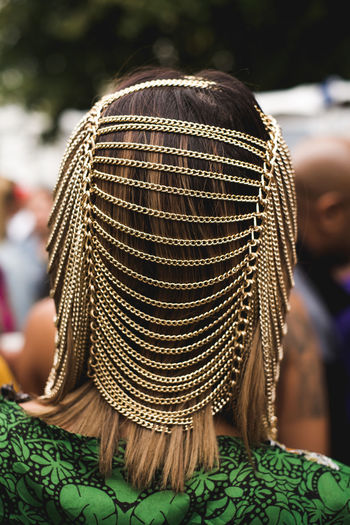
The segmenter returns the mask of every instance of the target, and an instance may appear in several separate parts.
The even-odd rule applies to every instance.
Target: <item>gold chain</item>
[[[210,246],[228,243],[239,240],[248,236],[255,232],[257,232],[262,228],[259,226],[252,226],[241,232],[235,233],[224,237],[205,239],[182,239],[162,236],[153,234],[132,228],[113,219],[100,210],[94,205],[91,210],[100,218],[108,224],[117,229],[123,232],[148,241],[164,244],[180,246]],[[108,194],[99,190],[98,194],[103,193],[107,198]],[[111,203],[115,197],[111,197]]]
[[[58,331],[54,364],[46,389],[47,398],[58,399],[64,391],[67,371],[72,370],[73,383],[79,380],[84,362],[89,361],[89,375],[106,401],[123,415],[138,424],[153,430],[171,432],[173,425],[182,425],[185,430],[193,427],[193,415],[210,404],[214,415],[231,399],[235,400],[256,320],[254,316],[259,312],[267,401],[266,421],[272,434],[275,428],[274,395],[281,354],[281,339],[295,257],[296,204],[292,171],[289,154],[275,120],[258,110],[268,136],[267,141],[242,132],[203,124],[143,115],[106,115],[105,110],[121,98],[145,89],[170,88],[203,90],[220,89],[215,82],[195,77],[185,77],[180,79],[159,79],[134,85],[102,98],[80,122],[67,146],[61,165],[50,222],[49,269],[53,276],[52,295],[58,303],[56,327]],[[175,134],[203,138],[232,145],[236,158],[142,142],[142,134],[129,132],[145,131],[150,139],[157,134]],[[151,191],[188,197],[192,215],[170,209],[157,209],[119,198],[115,184],[138,188],[140,194]],[[139,169],[198,179],[199,189],[136,179]],[[157,235],[152,228],[152,219],[190,223],[193,235],[188,238]],[[217,256],[183,259],[175,257],[177,247],[218,247]],[[219,237],[203,236],[200,224],[216,225],[243,222],[239,230]],[[212,278],[186,282],[176,268],[206,266]],[[209,169],[194,169],[179,165],[176,161],[180,157],[206,160]],[[162,257],[137,240],[173,247],[174,257]],[[207,179],[234,185],[235,193],[208,191]],[[197,198],[209,200],[213,213],[206,216],[195,214]],[[239,212],[244,206],[245,212],[222,216],[220,200],[236,203]],[[147,161],[147,153],[172,156],[174,164]],[[156,265],[169,265],[169,280],[157,280]],[[241,170],[242,176],[223,174],[221,166],[229,165]],[[173,301],[154,298],[154,286],[164,298],[164,289],[174,294]],[[118,221],[118,208],[129,210],[130,223]],[[231,260],[226,272],[215,271],[215,264]],[[245,162],[239,158],[242,151],[254,155],[255,161]],[[139,293],[139,282],[152,287],[149,292]],[[131,158],[118,158],[119,150],[129,150]],[[120,132],[120,139],[112,142],[108,135]],[[137,151],[146,154],[142,161],[134,158]],[[74,339],[74,352],[68,351],[69,339]],[[125,137],[135,135],[135,142],[122,141]],[[182,318],[171,318],[176,309]],[[125,264],[125,252],[133,257]],[[120,232],[133,238],[119,238]],[[178,329],[183,326],[189,326],[186,332]],[[159,346],[156,341],[165,341],[164,346]],[[220,166],[212,170],[211,163]],[[204,291],[214,285],[214,291]]]
[[[124,158],[96,156],[93,163],[98,164],[117,165],[144,169],[162,172],[178,174],[204,178],[222,180],[234,183],[258,187],[260,186],[260,182],[257,180],[210,171],[201,170],[168,164],[162,164],[158,163]],[[252,164],[245,163],[244,167],[255,171],[259,173],[263,173],[263,169]],[[104,180],[120,182],[116,176],[103,173],[110,176],[107,179],[103,177]],[[147,147],[140,144],[138,150],[147,150]],[[164,149],[159,147],[156,149]],[[185,150],[177,150],[181,152]],[[96,172],[99,174],[102,172]]]
[[[140,115],[120,115],[116,116],[111,116],[103,117],[99,120],[101,125],[113,123],[136,122],[147,124],[161,124],[165,126],[178,126],[183,127],[187,130],[199,130],[205,132],[210,136],[212,134],[226,136],[230,138],[235,138],[244,140],[260,147],[265,151],[267,143],[263,140],[249,134],[238,131],[194,122],[163,118]]]
[[[132,297],[145,303],[146,304],[161,308],[170,309],[189,309],[205,305],[206,304],[211,303],[230,292],[238,283],[242,281],[244,274],[242,273],[234,280],[225,287],[215,293],[197,300],[182,302],[175,302],[159,301],[147,296],[143,295],[127,286],[108,270],[106,266],[99,257],[96,257],[94,262],[96,266],[102,274],[99,277],[105,281],[107,287],[110,286],[108,282],[109,281],[118,288],[125,292]]]
[[[207,258],[197,259],[180,259],[166,258],[138,250],[118,240],[107,232],[94,220],[92,224],[96,232],[98,232],[102,237],[113,245],[128,253],[129,253],[141,259],[161,264],[175,266],[200,266],[218,263],[237,256],[246,251],[251,247],[257,245],[257,241],[255,239],[251,239],[247,244],[240,247],[235,250],[228,252],[224,254]]]
[[[166,154],[200,159],[238,167],[253,171],[259,173],[263,173],[263,168],[254,164],[238,160],[198,151],[186,150],[178,148],[147,144],[127,142],[103,142],[96,144],[95,151],[104,150],[122,149],[144,151],[157,152]],[[94,163],[102,162],[113,163],[110,159],[114,159],[110,157],[101,157],[95,156]],[[237,181],[238,182],[246,183],[246,179],[242,177],[236,177],[233,179],[229,178],[225,178],[221,180],[230,180],[233,182]],[[185,173],[190,175],[195,173],[190,172],[201,172],[201,170],[193,170]],[[174,166],[170,165],[171,168],[181,168],[178,166]],[[162,168],[163,164],[157,164]]]
[[[133,187],[138,187],[160,192],[192,197],[209,199],[214,200],[223,200],[239,202],[258,202],[258,197],[256,196],[210,192],[164,185],[138,180],[130,179],[120,176],[107,174],[93,169],[92,174],[95,179],[106,180]],[[101,191],[94,183],[92,186],[92,191],[102,197]]]
[[[176,120],[171,124],[164,122],[162,118],[137,116],[133,115],[112,117],[113,121],[107,117],[102,123],[111,122],[128,122],[126,123],[120,123],[109,126],[101,127],[97,132],[97,136],[101,136],[115,132],[133,130],[159,131],[169,133],[179,133],[187,135],[197,136],[212,139],[240,147],[263,159],[265,158],[265,152],[244,142],[237,140],[230,130],[224,130],[229,132],[225,134],[222,128],[211,127],[208,129],[205,125],[197,123],[191,126],[187,121]],[[244,134],[241,136],[248,141],[253,142],[252,137]],[[266,143],[264,143],[264,150],[266,147]],[[255,144],[261,144],[254,141]]]
[[[113,203],[124,208],[143,214],[168,220],[177,221],[205,223],[231,223],[243,221],[262,217],[262,213],[256,211],[251,213],[239,214],[231,216],[201,216],[182,214],[153,209],[142,206],[114,197]],[[102,213],[94,204],[93,209],[96,214]],[[106,221],[109,222],[109,217],[107,217]]]
[[[189,289],[197,289],[210,286],[223,281],[229,278],[243,268],[252,258],[251,254],[246,255],[242,261],[234,267],[223,273],[212,278],[206,279],[202,281],[183,282],[161,281],[139,273],[126,266],[113,257],[95,237],[92,241],[96,251],[95,256],[99,258],[99,253],[109,261],[115,268],[132,277],[144,283],[157,287],[175,290],[176,289],[188,290]]]

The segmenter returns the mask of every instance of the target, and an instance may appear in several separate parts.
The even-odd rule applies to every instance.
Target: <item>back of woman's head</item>
[[[232,420],[247,442],[260,441],[276,428],[273,408],[283,324],[292,276],[295,228],[295,201],[288,153],[275,121],[260,111],[252,94],[241,82],[221,72],[205,71],[191,78],[169,70],[151,70],[135,73],[118,84],[115,92],[99,101],[81,122],[72,137],[63,160],[51,220],[51,237],[49,244],[52,293],[56,303],[58,338],[55,362],[46,390],[46,399],[56,403],[91,378],[111,419],[122,415],[128,423],[127,468],[134,484],[148,484],[157,469],[162,468],[164,484],[169,481],[174,488],[181,488],[183,481],[199,463],[209,468],[215,463],[217,452],[212,416],[229,407]],[[119,425],[115,423],[113,437],[102,437],[101,449],[114,451]],[[101,461],[105,472],[111,464],[105,458]]]

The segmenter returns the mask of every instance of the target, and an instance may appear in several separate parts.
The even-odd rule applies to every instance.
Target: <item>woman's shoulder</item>
[[[11,385],[5,385],[0,388],[0,424],[3,429],[8,427],[9,432],[12,436],[18,433],[24,435],[26,431],[31,434],[39,443],[41,439],[52,439],[59,442],[64,441],[76,441],[80,443],[86,440],[96,442],[95,438],[84,436],[70,432],[58,426],[46,423],[41,417],[41,413],[45,413],[45,406],[40,404],[34,399],[32,400],[28,394],[19,393],[15,391]],[[29,415],[35,411],[35,415]]]
[[[231,472],[231,481],[234,479],[232,472],[236,472],[237,465],[248,470],[249,470],[260,479],[270,482],[274,479],[283,479],[288,480],[287,487],[294,484],[298,484],[300,479],[310,479],[316,476],[318,480],[327,473],[326,480],[333,478],[336,480],[345,479],[348,483],[348,490],[347,495],[350,502],[350,467],[321,454],[305,450],[289,448],[277,441],[269,440],[256,447],[252,448],[252,461],[249,460],[243,441],[239,438],[225,437],[219,437],[219,444],[221,464]],[[307,490],[308,486],[303,487]]]
[[[250,461],[242,441],[238,438],[220,436],[219,440],[220,466],[217,470],[210,473],[199,473],[191,480],[190,489],[198,493],[204,490],[210,495],[211,504],[210,509],[211,514],[215,503],[222,505],[222,510],[216,509],[217,517],[234,516],[237,523],[255,522],[260,523],[310,523],[317,522],[328,523],[336,519],[338,523],[350,523],[350,468],[321,455],[301,450],[290,450],[278,443],[270,441],[252,449],[252,457]]]
[[[282,470],[290,464],[297,466],[299,465],[305,467],[308,463],[325,467],[335,471],[343,471],[350,475],[350,467],[322,454],[301,449],[296,449],[288,447],[278,441],[268,440],[257,446],[253,447],[251,451],[254,458],[254,463],[257,467],[261,464],[270,464],[272,470],[278,472]],[[247,453],[242,438],[227,436],[218,436],[220,455],[231,458],[234,463],[237,459],[240,463],[245,455],[247,460]]]
[[[0,388],[0,471],[2,474],[2,467],[5,462],[6,458],[10,458],[14,457],[14,448],[18,439],[22,436],[24,439],[28,433],[27,418],[23,411],[20,408],[14,396],[15,391],[10,386],[6,385]]]

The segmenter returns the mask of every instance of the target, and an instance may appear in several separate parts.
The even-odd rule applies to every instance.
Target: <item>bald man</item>
[[[312,137],[301,142],[292,152],[296,176],[299,228],[298,255],[299,261],[295,274],[296,290],[303,298],[319,341],[326,378],[329,402],[331,441],[331,456],[350,465],[350,293],[346,286],[337,276],[339,269],[350,263],[350,140],[339,137]]]
[[[299,239],[315,256],[330,257],[333,265],[347,263],[350,259],[350,139],[338,137],[315,137],[304,141],[297,146],[293,153],[293,159],[296,175],[296,185],[298,200],[298,208],[300,229]]]

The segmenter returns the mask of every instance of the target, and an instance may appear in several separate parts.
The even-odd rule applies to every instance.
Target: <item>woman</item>
[[[75,130],[63,158],[50,222],[49,269],[56,308],[57,350],[44,397],[17,406],[5,400],[1,406],[3,440],[2,483],[6,488],[2,503],[4,520],[32,519],[37,523],[299,523],[318,518],[345,520],[349,498],[349,470],[327,459],[288,451],[268,440],[275,435],[274,397],[281,355],[281,341],[294,261],[295,203],[292,172],[287,149],[275,121],[261,112],[251,92],[238,81],[223,73],[205,71],[192,78],[173,71],[142,71],[122,80],[115,92],[96,103]]]

